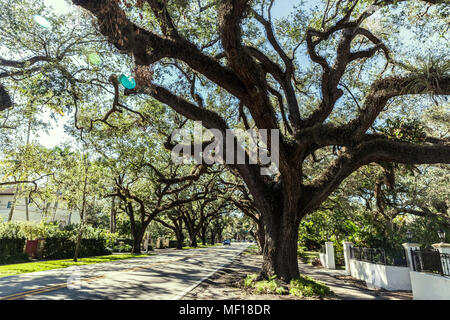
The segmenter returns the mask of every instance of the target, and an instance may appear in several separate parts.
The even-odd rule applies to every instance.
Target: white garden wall
[[[405,290],[409,291],[412,290],[410,274],[410,269],[407,267],[390,266],[366,262],[353,259],[349,259],[351,276],[357,279],[365,281],[368,285],[392,291],[395,290]]]
[[[410,274],[413,296],[413,300],[450,300],[450,277],[446,277],[432,274],[428,273],[411,271]]]
[[[319,254],[319,259],[322,265],[326,268],[331,269],[335,269],[335,264],[334,249],[333,242],[326,242],[325,245],[325,253],[321,252]]]
[[[327,266],[326,255],[325,253],[320,252],[319,255],[319,259],[322,265],[322,266],[326,267]]]

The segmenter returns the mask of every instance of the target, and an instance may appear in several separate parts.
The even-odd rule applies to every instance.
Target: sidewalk
[[[299,261],[299,266],[300,274],[307,275],[327,285],[338,297],[338,299],[347,300],[412,300],[412,292],[398,291],[372,290],[367,288],[364,281],[357,280],[352,278],[346,274],[345,270],[334,270],[321,267],[314,267],[308,264],[305,264]]]
[[[248,274],[257,273],[261,270],[262,256],[253,254],[240,254],[236,259],[209,278],[183,298],[189,300],[303,300],[301,298],[285,295],[255,294],[249,294],[238,285]],[[320,267],[314,267],[309,264],[303,264],[299,259],[299,270],[301,275],[307,275],[327,285],[337,295],[326,299],[337,300],[412,300],[412,296],[411,292],[400,292],[378,291],[367,288],[364,281],[360,281],[346,275],[345,270],[331,270]]]

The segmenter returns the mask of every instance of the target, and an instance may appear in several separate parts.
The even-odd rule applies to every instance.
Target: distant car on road
[[[231,240],[224,240],[223,243],[223,245],[231,245]]]

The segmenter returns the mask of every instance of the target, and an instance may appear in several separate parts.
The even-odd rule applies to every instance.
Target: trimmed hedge
[[[77,242],[68,237],[50,237],[45,239],[42,256],[42,258],[46,260],[59,259],[65,259],[72,258],[74,255],[76,244]],[[0,238],[0,264],[21,262],[29,260],[27,255],[24,251],[24,247],[26,242],[26,238]],[[80,248],[79,257],[85,257],[110,254],[111,252],[106,246],[106,239],[82,239]]]
[[[46,238],[45,241],[43,251],[43,259],[63,259],[72,258],[74,255],[76,245],[76,241],[69,238],[57,237],[50,238]],[[106,239],[82,239],[80,248],[79,257],[84,257],[100,255],[106,255],[112,253],[106,248]]]
[[[12,263],[17,262],[28,261],[28,256],[24,252],[25,238],[0,238],[0,264]]]
[[[43,222],[36,224],[25,222],[8,222],[4,223],[0,221],[0,264],[21,262],[29,260],[27,255],[24,251],[25,239],[45,239],[41,258],[46,260],[57,259],[64,259],[73,258],[75,250],[78,230],[78,225],[69,225],[62,228],[57,223],[51,222]],[[84,257],[111,254],[110,248],[117,238],[117,234],[110,233],[104,229],[100,229],[89,226],[85,226],[83,232],[83,237],[80,248],[79,257]]]
[[[176,248],[178,244],[178,241],[176,240],[169,240],[169,248]]]

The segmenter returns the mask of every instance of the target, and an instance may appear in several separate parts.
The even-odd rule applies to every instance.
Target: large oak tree
[[[229,0],[213,1],[173,1],[151,0],[129,1],[107,0],[71,0],[94,15],[99,31],[122,53],[132,56],[136,65],[138,86],[133,90],[126,90],[126,95],[147,95],[163,103],[190,120],[201,121],[205,128],[219,130],[223,133],[234,125],[223,108],[212,107],[220,99],[203,99],[196,87],[196,79],[208,90],[227,96],[230,106],[238,106],[240,119],[245,126],[253,126],[259,129],[281,129],[279,153],[279,174],[268,177],[260,175],[260,166],[256,164],[228,165],[229,169],[237,172],[246,184],[257,206],[265,225],[265,242],[262,275],[269,276],[275,274],[287,281],[299,275],[297,259],[297,233],[300,220],[316,209],[348,176],[361,167],[374,162],[394,162],[412,164],[450,163],[450,147],[447,140],[427,136],[418,143],[390,137],[371,128],[390,101],[425,95],[450,95],[450,78],[448,73],[432,70],[425,75],[414,69],[404,68],[402,72],[389,71],[385,74],[381,65],[376,77],[364,77],[356,95],[341,81],[349,77],[359,77],[354,67],[367,61],[385,59],[388,67],[396,65],[391,50],[365,21],[379,11],[388,12],[395,5],[407,5],[416,1],[323,1],[321,20],[309,18],[306,9],[297,11],[306,24],[301,37],[292,37],[295,41],[281,41],[270,15],[274,1]],[[170,79],[159,82],[144,72],[150,68],[163,72],[170,65],[183,71],[190,85],[191,96],[180,93]],[[337,149],[333,161],[311,179],[306,179],[302,165],[319,150],[327,148]],[[307,109],[304,104],[305,89],[301,86],[318,74],[319,78],[315,87],[317,98],[309,101]],[[313,67],[310,74],[299,72],[303,59],[295,59],[295,51],[302,45],[305,53]],[[342,122],[333,121],[333,115],[343,105],[342,101],[347,101],[346,107],[354,109]],[[420,1],[422,6],[441,6],[446,0]],[[195,32],[194,24],[204,22],[209,27],[208,32]],[[264,42],[257,37],[258,27],[265,32]],[[284,30],[295,34],[295,29],[301,26],[297,23]],[[224,148],[236,148],[234,144]]]

